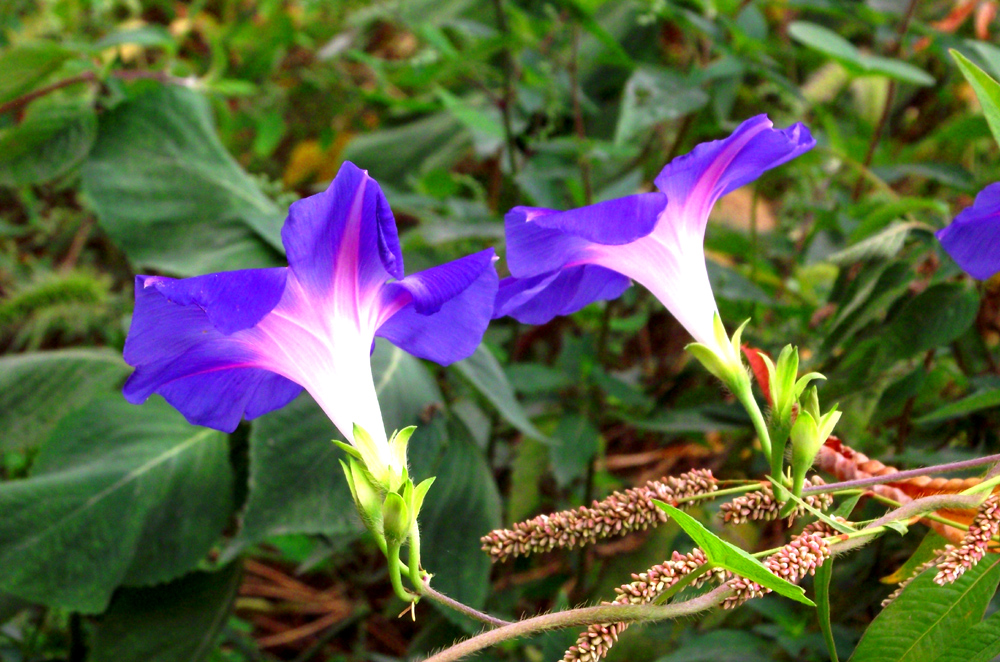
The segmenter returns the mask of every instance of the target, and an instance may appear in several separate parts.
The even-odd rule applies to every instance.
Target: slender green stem
[[[408,568],[410,580],[419,593],[424,585],[420,570],[420,535],[416,520],[414,520],[411,528],[409,541],[408,558],[409,566]]]
[[[407,570],[400,560],[399,556],[400,548],[400,544],[389,544],[387,547],[387,557],[389,562],[388,569],[392,586],[397,596],[402,600],[406,602],[414,602],[417,596],[408,591],[403,585],[401,577],[402,575],[401,570]]]
[[[765,456],[771,459],[771,466],[772,474],[779,479],[782,474],[780,463],[776,469],[772,456],[772,447],[769,433],[764,416],[754,396],[748,382],[744,388],[733,389],[734,393],[749,415],[761,444],[762,450]]]
[[[757,491],[761,489],[764,485],[759,481],[754,481],[750,484],[745,484],[712,492],[708,492],[680,498],[675,500],[676,504],[688,503],[701,500],[713,499],[719,497],[734,494],[744,494],[748,492]]]

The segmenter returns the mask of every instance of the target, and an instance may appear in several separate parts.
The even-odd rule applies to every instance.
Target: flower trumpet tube
[[[745,120],[728,138],[703,144],[666,165],[654,181],[659,191],[628,196],[565,212],[517,206],[506,215],[507,258],[512,277],[501,281],[494,317],[510,315],[522,322],[536,324],[573,312],[594,301],[618,297],[634,279],[652,292],[696,340],[721,357],[731,353],[719,343],[713,322],[718,310],[708,277],[703,244],[710,211],[719,198],[812,148],[816,144],[807,128],[800,123],[779,131],[765,115]]]

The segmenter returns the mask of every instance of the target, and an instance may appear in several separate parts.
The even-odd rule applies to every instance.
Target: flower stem
[[[497,618],[466,605],[454,599],[435,590],[430,584],[431,576],[427,573],[422,579],[420,584],[423,596],[445,606],[476,620],[495,627],[501,627],[512,624],[508,621]]]
[[[748,492],[759,491],[764,485],[759,481],[751,481],[749,483],[711,492],[701,493],[676,499],[674,503],[678,504],[694,502],[701,500],[712,499],[733,494],[744,494]]]
[[[780,457],[776,468],[774,459],[772,455],[772,447],[769,433],[764,417],[756,400],[753,395],[748,381],[744,388],[733,389],[736,396],[749,415],[761,444],[764,455],[770,459],[772,475],[779,480],[782,475],[782,468],[781,461],[784,457]]]
[[[407,569],[399,559],[400,545],[398,544],[388,544],[387,549],[388,567],[391,583],[396,594],[399,598],[405,602],[414,602],[417,596],[408,591],[402,584],[401,571]]]

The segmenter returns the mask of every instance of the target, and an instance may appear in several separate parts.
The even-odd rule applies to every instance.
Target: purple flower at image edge
[[[986,280],[1000,271],[1000,181],[984,188],[976,197],[973,205],[961,211],[949,225],[937,232],[936,236],[947,253],[964,271],[979,280]]]
[[[406,277],[393,213],[377,182],[351,163],[345,163],[327,191],[293,203],[281,233],[289,267],[223,272],[179,280],[156,276],[136,276],[135,309],[124,351],[125,361],[136,368],[123,388],[126,400],[138,404],[158,392],[191,422],[231,433],[245,415],[248,420],[288,404],[304,387],[348,439],[353,441],[353,424],[363,427],[381,449],[388,449],[369,359],[377,335],[414,355],[445,365],[466,357],[476,349],[491,317],[498,284],[492,248]]]
[[[637,194],[563,212],[540,208],[516,207],[505,216],[508,264],[512,276],[501,281],[493,317],[512,316],[524,323],[539,324],[573,312],[594,301],[617,298],[634,279],[652,292],[697,341],[719,352],[712,324],[717,308],[708,277],[703,244],[708,217],[717,199],[757,179],[761,174],[796,157],[812,148],[816,142],[802,123],[778,131],[764,114],[744,121],[728,138],[698,145],[689,154],[676,158],[663,168],[654,181],[659,192]]]

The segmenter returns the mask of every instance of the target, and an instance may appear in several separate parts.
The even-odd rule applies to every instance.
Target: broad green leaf
[[[955,49],[949,50],[965,77],[972,87],[976,94],[995,140],[1000,144],[1000,84]]]
[[[225,434],[188,424],[179,413],[157,397],[138,407],[116,397],[98,399],[61,421],[39,453],[29,478],[0,484],[0,562],[6,570],[0,576],[0,590],[51,606],[89,613],[102,611],[118,585],[142,586],[168,581],[192,569],[209,551],[232,514],[232,477]]]
[[[814,585],[817,607],[817,617],[830,658],[830,662],[840,662],[837,651],[830,618],[830,585],[832,576],[834,559],[830,557],[816,570]]]
[[[523,395],[535,395],[559,390],[570,386],[572,382],[567,374],[554,368],[539,363],[512,363],[506,367],[506,373],[514,390]]]
[[[550,463],[549,459],[550,447],[529,437],[525,437],[516,444],[513,451],[505,516],[508,523],[514,523],[527,519],[535,514],[541,501],[541,493],[540,488],[544,481],[546,471]]]
[[[490,111],[478,108],[475,104],[468,100],[457,97],[443,88],[439,88],[436,92],[444,107],[449,112],[467,128],[488,138],[501,139],[505,137],[504,126],[497,115],[495,107]]]
[[[433,377],[422,362],[403,350],[382,339],[377,339],[375,351],[372,356],[372,367],[375,386],[387,433],[413,425],[420,425],[428,408],[442,405],[443,397]]]
[[[478,389],[481,394],[498,410],[505,420],[521,432],[539,441],[548,442],[547,437],[536,428],[515,396],[514,392],[501,366],[485,345],[480,345],[472,356],[454,364],[455,368]]]
[[[63,103],[55,104],[33,105],[30,112],[20,124],[0,133],[0,186],[21,186],[48,182],[66,174],[83,161],[93,146],[97,135],[97,117],[89,103]]]
[[[905,303],[900,311],[894,316],[885,332],[886,338],[896,357],[905,358],[948,343],[962,335],[973,323],[979,307],[979,296],[974,289],[958,283],[939,283],[930,287]]]
[[[1000,77],[1000,48],[985,41],[975,40],[967,40],[967,44],[977,52],[992,73],[993,77]]]
[[[249,440],[250,448],[249,496],[241,518],[241,529],[222,557],[229,560],[245,547],[270,536],[297,533],[316,533],[352,537],[361,531],[353,502],[339,463],[345,456],[332,442],[333,438],[343,438],[330,420],[309,395],[304,393],[283,409],[271,413],[253,422]],[[372,360],[374,380],[388,434],[411,425],[423,426],[423,412],[440,403],[443,397],[421,361],[379,338]]]
[[[797,41],[834,59],[843,65],[854,75],[865,75],[880,74],[901,81],[923,86],[934,85],[935,79],[924,71],[906,62],[864,53],[846,39],[830,29],[805,21],[794,21],[789,25],[788,34]]]
[[[249,491],[238,535],[226,549],[221,559],[228,561],[249,545],[271,536],[295,533],[323,534],[350,538],[359,534],[361,529],[352,498],[339,463],[346,455],[330,441],[335,437],[342,438],[330,420],[309,395],[304,393],[290,404],[253,422],[249,439]]]
[[[576,413],[569,413],[562,416],[552,436],[553,443],[550,447],[550,456],[554,475],[561,486],[567,485],[575,479],[585,475],[588,467],[600,448],[600,433],[588,419]]]
[[[935,659],[961,641],[967,631],[981,621],[986,608],[1000,581],[1000,558],[990,555],[952,584],[939,586],[932,581],[937,571],[931,569],[921,574],[889,605],[878,615],[865,632],[852,657],[850,662],[925,662]]]
[[[94,631],[89,662],[200,662],[214,651],[219,633],[229,617],[241,580],[241,564],[236,562],[216,572],[195,572],[167,584],[152,587],[123,589],[115,595],[107,612],[102,615]]]
[[[971,413],[1000,406],[1000,389],[992,389],[977,393],[941,407],[930,413],[915,420],[915,424],[920,425],[931,424],[962,417]]]
[[[640,67],[631,76],[625,86],[614,139],[617,144],[622,144],[639,134],[660,123],[675,120],[703,107],[709,100],[708,95],[702,90],[691,85],[675,74],[658,68]]]
[[[25,93],[61,66],[71,55],[68,50],[52,42],[34,42],[11,48],[0,54],[0,70],[3,74],[0,78],[0,104]]]
[[[755,582],[783,596],[809,606],[816,606],[813,602],[805,597],[803,588],[791,583],[772,573],[759,561],[743,550],[721,539],[688,514],[662,501],[654,500],[655,504],[673,518],[678,524],[704,552],[709,561],[715,566],[724,568],[735,574]]]
[[[501,525],[501,500],[493,476],[482,453],[460,425],[445,425],[444,416],[439,415],[429,424],[418,428],[411,440],[414,476],[421,479],[434,475],[438,478],[428,493],[420,513],[421,559],[427,570],[434,574],[433,585],[446,594],[470,606],[481,609],[490,593],[489,578],[492,567],[489,558],[480,548],[480,537]]]
[[[130,370],[117,352],[99,349],[72,349],[7,356],[0,358],[0,428],[3,432],[0,438],[0,450],[30,449],[44,441],[61,418],[100,395],[114,392],[122,385]]]
[[[995,613],[964,632],[961,637],[952,642],[948,649],[932,662],[993,662],[1000,654],[1000,613]]]
[[[95,208],[102,226],[137,268],[153,268],[182,276],[217,271],[278,265],[281,250],[280,227],[285,213],[263,194],[253,180],[224,149],[217,136],[206,101],[195,92],[176,86],[159,86],[119,105],[101,116],[98,140],[83,167],[83,189]]]
[[[365,134],[353,139],[344,150],[343,158],[363,165],[383,185],[389,184],[403,187],[412,177],[440,168],[447,169],[467,154],[472,142],[471,134],[458,119],[449,112],[444,111],[402,125]]]
[[[698,407],[683,409],[671,409],[645,419],[630,417],[626,419],[629,424],[641,429],[672,434],[702,433],[715,431],[726,432],[743,430],[750,426],[750,421],[741,408],[722,405],[706,405]]]

